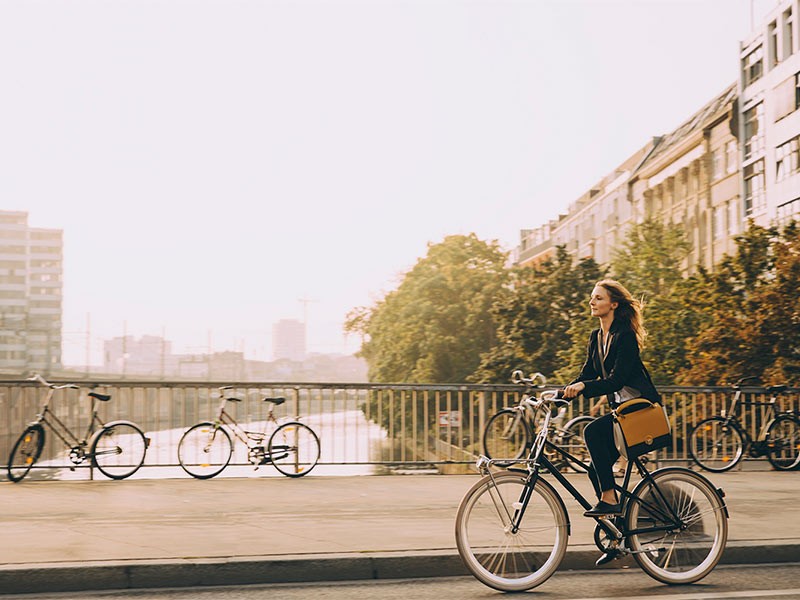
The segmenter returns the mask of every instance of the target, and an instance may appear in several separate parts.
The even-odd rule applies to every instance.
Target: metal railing
[[[243,402],[227,406],[239,423],[256,426],[266,418],[265,396],[285,396],[288,401],[274,410],[278,419],[299,416],[318,433],[323,451],[315,474],[372,473],[389,467],[434,468],[444,472],[465,472],[481,451],[481,435],[487,418],[503,407],[519,403],[521,389],[514,385],[431,385],[284,383],[263,382],[238,384],[229,394],[242,398]],[[185,476],[178,466],[177,446],[183,432],[196,422],[213,419],[218,402],[218,387],[231,382],[141,382],[127,381],[81,382],[82,389],[57,391],[49,408],[75,433],[85,429],[91,405],[86,394],[90,389],[112,395],[112,400],[98,406],[103,420],[128,419],[140,425],[152,442],[141,473],[160,466],[168,476]],[[687,461],[686,435],[697,422],[730,406],[731,389],[719,387],[671,387],[660,387],[673,427],[673,446],[658,452],[658,461]],[[5,467],[11,448],[19,435],[40,410],[46,389],[29,381],[0,381],[0,466]],[[37,468],[50,473],[47,477],[68,477],[69,455],[59,441],[49,436]],[[744,426],[755,437],[765,418],[764,407],[753,407],[739,414]],[[779,399],[781,409],[799,410],[798,390]],[[569,407],[568,417],[588,413],[588,401],[580,398]],[[767,400],[764,389],[750,388],[743,396],[749,400]],[[245,452],[235,452],[231,465],[248,466]]]

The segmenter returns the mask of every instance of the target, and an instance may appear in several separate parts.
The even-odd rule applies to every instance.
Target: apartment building
[[[629,180],[629,196],[637,223],[646,218],[655,218],[666,224],[684,230],[691,246],[690,252],[682,267],[687,272],[693,272],[699,267],[711,268],[723,254],[733,251],[734,237],[741,231],[742,215],[739,182],[739,146],[735,133],[737,126],[736,84],[732,84],[673,131],[662,137]]]
[[[737,86],[732,84],[669,134],[654,138],[569,206],[568,212],[537,230],[526,230],[515,254],[515,263],[524,266],[546,259],[557,245],[564,245],[575,258],[593,257],[601,265],[612,261],[615,248],[619,247],[631,225],[652,217],[684,230],[691,244],[691,252],[682,266],[686,272],[692,272],[701,266],[709,268],[724,254],[733,251],[735,235],[742,230],[742,206],[740,194],[738,127]],[[533,238],[537,244],[528,243]]]
[[[18,375],[35,371],[46,373],[61,368],[63,242],[61,230],[28,227],[28,213],[20,211],[0,211],[0,373],[11,375]]]
[[[566,214],[537,228],[522,230],[520,242],[513,254],[515,264],[530,265],[550,257],[556,245],[563,244],[577,257],[592,256],[602,264],[611,259],[610,248],[617,244],[630,224],[651,216],[686,231],[692,249],[682,268],[689,273],[700,267],[711,268],[725,255],[734,252],[736,235],[742,232],[750,220],[765,227],[800,219],[800,34],[797,24],[800,0],[782,0],[739,46],[740,77],[675,130],[654,140],[651,151],[631,172],[622,165],[572,204]]]
[[[800,110],[800,42],[798,33],[797,16],[800,11],[800,0],[785,0],[778,3],[762,22],[740,46],[740,79],[739,83],[741,156],[742,162],[741,176],[745,217],[760,225],[767,226],[800,218]]]

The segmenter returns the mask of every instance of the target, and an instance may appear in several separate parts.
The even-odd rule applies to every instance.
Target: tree
[[[800,278],[800,234],[794,222],[781,232],[774,228],[765,228],[753,225],[743,234],[737,237],[737,250],[734,256],[725,258],[714,273],[706,275],[704,282],[709,290],[709,295],[702,307],[706,312],[702,329],[690,345],[691,365],[682,378],[681,383],[699,385],[726,384],[744,375],[760,377],[764,383],[789,381],[800,372],[800,309],[797,303],[797,289]]]
[[[495,343],[495,324],[490,309],[496,298],[503,294],[508,275],[505,265],[507,257],[496,242],[484,242],[472,234],[447,236],[441,243],[429,245],[427,254],[405,276],[397,289],[389,293],[373,307],[356,309],[349,314],[345,327],[347,331],[361,334],[364,341],[360,353],[368,362],[370,382],[386,382],[427,383],[462,382],[478,367],[481,354],[489,350]]]
[[[593,259],[583,259],[576,264],[563,246],[558,246],[554,257],[539,266],[517,268],[512,273],[508,292],[498,298],[492,311],[497,327],[498,344],[482,356],[480,366],[470,379],[482,383],[508,383],[512,370],[521,369],[527,373],[537,371],[552,379],[561,364],[561,354],[570,347],[571,341],[568,331],[574,322],[583,319],[588,312],[586,300],[595,282],[603,276],[602,271]]]
[[[648,337],[643,353],[643,357],[656,384],[674,384],[677,374],[688,368],[686,342],[697,333],[698,321],[696,311],[690,301],[693,294],[695,280],[683,278],[681,265],[690,251],[691,246],[682,229],[667,226],[658,220],[648,219],[632,226],[619,248],[614,254],[611,267],[612,276],[621,281],[634,296],[641,299]]]

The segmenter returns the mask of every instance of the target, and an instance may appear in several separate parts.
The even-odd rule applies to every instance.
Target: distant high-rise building
[[[11,374],[19,374],[36,371],[46,373],[61,368],[62,334],[62,305],[63,241],[62,230],[35,228],[28,227],[28,213],[19,211],[0,211],[0,371]]]
[[[306,324],[298,320],[290,319],[282,319],[273,325],[273,357],[275,360],[286,359],[297,361],[303,361],[306,357]]]

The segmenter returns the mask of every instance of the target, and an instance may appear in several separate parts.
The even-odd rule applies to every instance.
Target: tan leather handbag
[[[626,401],[612,411],[614,418],[614,433],[615,443],[621,455],[631,458],[659,449],[669,446],[672,440],[670,424],[663,406],[643,398],[637,398]]]

